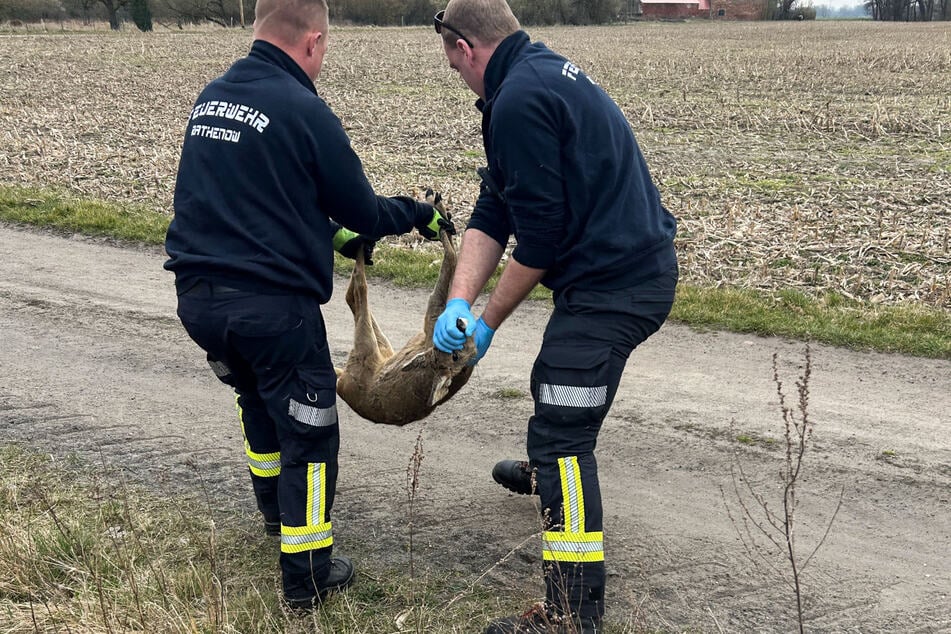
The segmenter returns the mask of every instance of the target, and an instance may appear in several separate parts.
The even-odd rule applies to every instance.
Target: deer
[[[412,337],[400,351],[394,350],[373,316],[369,306],[364,253],[362,249],[357,253],[346,295],[346,301],[354,317],[354,342],[343,369],[337,369],[337,394],[360,416],[375,423],[402,426],[424,418],[459,391],[471,376],[474,367],[468,364],[476,357],[476,347],[472,337],[467,338],[463,349],[450,354],[437,350],[432,341],[435,322],[444,309],[448,298],[449,287],[457,264],[457,251],[453,236],[440,229],[439,238],[443,248],[443,259],[437,281],[429,297],[421,332]],[[425,199],[435,206],[444,217],[450,218],[439,195],[427,190]],[[464,332],[466,324],[457,324]]]

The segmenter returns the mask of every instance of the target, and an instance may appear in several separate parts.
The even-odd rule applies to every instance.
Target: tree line
[[[79,20],[87,23],[106,20],[114,30],[123,22],[130,21],[143,30],[151,30],[153,21],[168,27],[209,22],[223,26],[250,26],[253,21],[255,0],[0,0],[0,20],[25,22]],[[365,25],[418,25],[431,23],[434,14],[445,6],[445,0],[332,0],[328,2],[332,22]],[[631,6],[637,0],[510,0],[511,7],[525,24],[588,24],[605,23],[617,20],[623,8]]]
[[[887,21],[938,21],[951,20],[951,0],[866,0],[864,6],[873,19]]]
[[[223,26],[249,26],[253,21],[255,0],[0,0],[0,21],[23,22],[78,20],[89,22],[107,20],[113,29],[119,29],[122,22],[131,22],[144,31],[151,30],[154,22],[170,27],[209,22]],[[639,0],[510,0],[511,7],[525,25],[545,25],[564,24],[575,25],[607,23],[639,15]],[[336,23],[387,25],[410,25],[429,24],[435,12],[444,7],[446,0],[330,0],[331,20]],[[951,0],[864,0],[865,11],[875,20],[951,20]],[[765,0],[767,19],[814,19],[816,14],[809,0]]]

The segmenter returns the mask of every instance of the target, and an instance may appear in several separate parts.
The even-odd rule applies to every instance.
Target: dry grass
[[[4,634],[50,633],[97,634],[139,633],[184,634],[293,634],[339,632],[366,634],[401,631],[458,633],[476,631],[500,607],[487,588],[465,587],[457,574],[418,573],[414,577],[347,544],[360,561],[359,584],[309,615],[290,614],[279,602],[278,542],[264,536],[257,513],[251,518],[228,514],[201,503],[202,496],[211,501],[208,491],[169,495],[153,485],[148,491],[131,482],[133,476],[108,466],[89,465],[76,458],[59,459],[11,446],[0,446],[0,609],[0,631]]]
[[[951,41],[943,24],[802,23],[797,24],[694,23],[529,30],[587,70],[621,105],[632,124],[669,207],[681,221],[678,241],[685,281],[701,286],[726,285],[769,290],[796,288],[812,295],[832,291],[847,297],[884,304],[914,302],[951,310]],[[51,30],[50,34],[0,33],[0,183],[64,187],[80,195],[142,203],[169,214],[180,143],[188,110],[201,87],[247,50],[251,31],[68,33]],[[467,88],[445,63],[437,39],[430,29],[335,28],[319,91],[341,117],[377,191],[393,195],[421,185],[443,190],[463,222],[477,193],[476,167],[482,165],[480,119]]]

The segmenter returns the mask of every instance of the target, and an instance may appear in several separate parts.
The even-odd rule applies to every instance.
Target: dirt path
[[[601,435],[598,454],[604,495],[609,615],[616,623],[643,619],[651,628],[694,631],[765,632],[791,631],[791,594],[779,575],[751,564],[727,512],[740,513],[729,477],[734,448],[758,487],[774,486],[782,455],[782,426],[770,366],[773,353],[779,353],[781,376],[792,393],[804,360],[802,343],[667,326],[632,356],[616,405]],[[73,451],[115,464],[172,492],[194,485],[196,470],[224,509],[252,515],[240,437],[228,390],[218,384],[175,318],[172,281],[158,249],[122,249],[94,240],[64,238],[0,226],[0,443],[18,440],[60,456]],[[843,486],[843,504],[830,534],[804,574],[810,632],[951,632],[951,363],[814,346],[809,410],[816,427],[802,494],[800,546],[806,551],[819,540]],[[474,580],[517,545],[526,543],[480,582],[504,593],[506,584],[533,595],[541,594],[536,512],[530,500],[504,494],[488,476],[496,459],[521,456],[531,398],[500,398],[503,387],[528,392],[528,375],[548,310],[544,305],[525,305],[501,331],[466,389],[424,423],[400,429],[372,425],[342,407],[341,475],[334,521],[341,541],[382,560],[406,556],[405,473],[418,432],[423,429],[424,458],[418,499],[417,554],[435,573],[448,569]],[[427,295],[376,284],[370,289],[374,311],[391,340],[399,346],[417,329]],[[351,341],[351,319],[342,298],[345,281],[338,280],[338,292],[325,310],[336,361],[343,361]],[[734,440],[741,434],[753,440],[748,445]]]

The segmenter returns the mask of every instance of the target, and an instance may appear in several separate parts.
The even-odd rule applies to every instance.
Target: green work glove
[[[362,248],[364,255],[364,261],[366,265],[372,265],[372,254],[375,247],[376,241],[364,235],[352,231],[341,226],[333,236],[333,249],[348,259],[355,259]]]
[[[445,230],[449,235],[453,235],[457,232],[451,220],[445,217],[435,208],[427,205],[427,209],[432,209],[432,215],[425,215],[415,226],[418,231],[425,239],[433,241],[440,239],[440,230]]]

